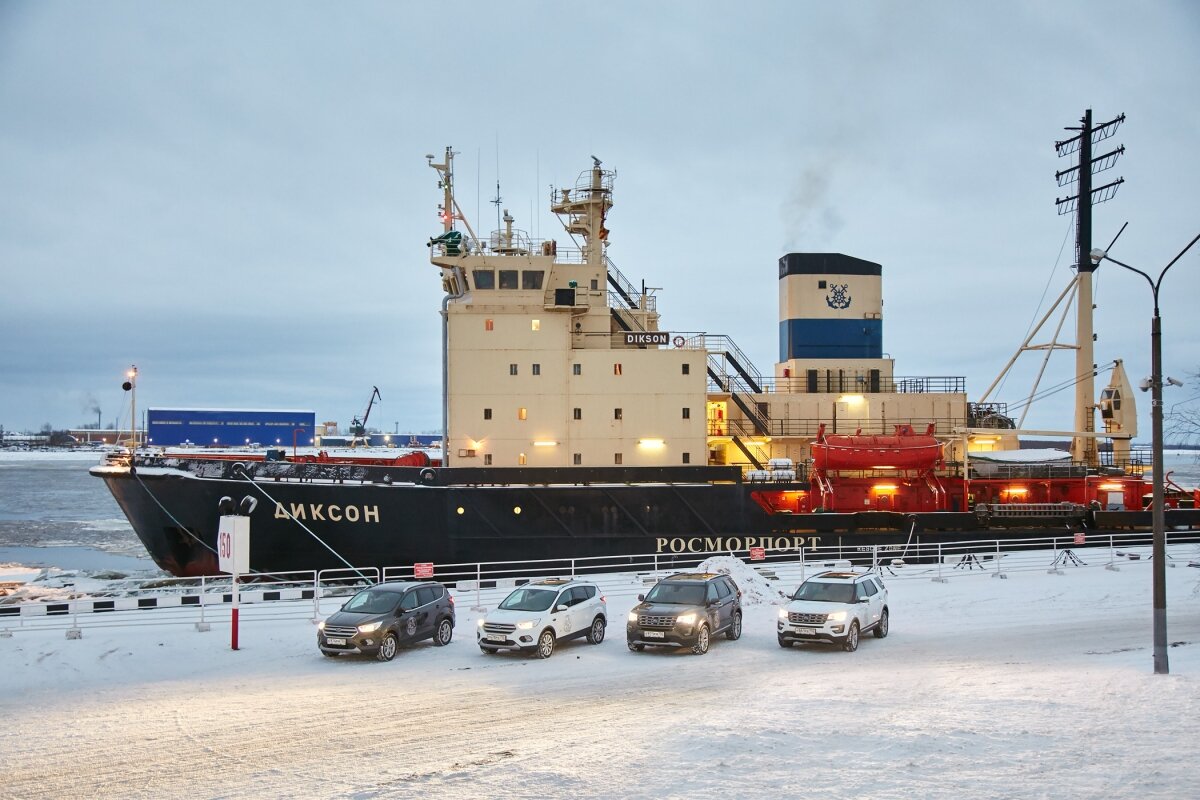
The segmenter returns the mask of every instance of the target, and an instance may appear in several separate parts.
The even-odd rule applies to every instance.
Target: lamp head
[[[1168,384],[1173,386],[1180,387],[1184,386],[1183,382],[1178,379],[1171,377],[1166,378]]]

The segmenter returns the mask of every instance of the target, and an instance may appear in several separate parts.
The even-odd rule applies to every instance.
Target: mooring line
[[[369,580],[358,568],[352,565],[335,550],[298,519],[285,509],[285,514],[331,553],[349,569],[353,571],[362,579]],[[235,469],[235,473],[240,472],[242,478],[248,482],[279,509],[283,508],[282,504],[277,501],[253,479],[245,468],[239,465]]]

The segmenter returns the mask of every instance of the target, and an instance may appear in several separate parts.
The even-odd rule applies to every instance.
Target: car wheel
[[[731,622],[730,628],[726,631],[726,635],[729,640],[735,640],[739,639],[742,633],[742,617],[741,613],[735,613]]]
[[[785,648],[791,648],[793,645],[793,640],[787,639],[782,636],[777,636],[777,640],[780,647]]]
[[[889,610],[885,607],[882,611],[880,620],[874,631],[875,637],[881,639],[887,637],[889,630]]]
[[[453,624],[449,618],[445,618],[438,624],[433,641],[436,646],[443,646],[451,642],[453,634]]]
[[[599,644],[604,640],[606,629],[605,620],[601,615],[596,616],[587,635],[587,641],[592,644]]]
[[[627,645],[629,650],[635,652],[641,652],[645,649],[645,645],[640,643],[632,642],[628,642]]]
[[[843,649],[847,652],[853,652],[857,650],[859,642],[859,625],[857,620],[853,620],[843,643]]]
[[[708,652],[710,644],[710,636],[709,629],[707,624],[702,624],[697,635],[697,640],[691,649],[694,654],[702,655]]]
[[[555,636],[552,630],[546,629],[540,634],[535,652],[538,658],[543,659],[547,659],[553,654],[555,646]]]
[[[378,660],[386,662],[390,661],[395,657],[398,647],[397,637],[394,633],[388,632],[382,640],[377,656]]]

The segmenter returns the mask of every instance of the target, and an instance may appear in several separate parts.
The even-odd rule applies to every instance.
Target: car
[[[515,589],[497,607],[477,623],[477,642],[482,652],[491,654],[504,650],[531,653],[542,659],[550,658],[558,642],[583,637],[590,643],[599,644],[604,640],[607,623],[606,600],[595,583],[572,579],[550,578],[526,584]]]
[[[826,571],[810,577],[799,586],[787,606],[779,610],[777,625],[778,644],[786,649],[796,643],[822,642],[836,644],[851,653],[858,648],[860,636],[870,631],[879,639],[888,636],[890,621],[887,588],[879,576],[869,572],[841,571]]]
[[[400,645],[431,639],[434,645],[443,646],[451,642],[455,621],[454,598],[437,582],[394,581],[381,583],[359,591],[344,604],[339,611],[317,625],[318,647],[323,654],[330,657],[355,653],[375,656],[382,661],[392,661]]]
[[[742,631],[741,591],[729,575],[718,573],[682,573],[663,578],[645,595],[638,595],[639,603],[629,613],[627,623],[627,646],[631,651],[640,652],[648,646],[665,646],[690,649],[695,654],[702,655],[708,651],[713,637],[722,633],[731,641],[740,638]]]

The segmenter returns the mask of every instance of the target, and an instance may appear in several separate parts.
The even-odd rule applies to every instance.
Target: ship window
[[[621,465],[623,462],[623,453],[614,453],[614,463],[617,465]]]
[[[690,464],[690,452],[682,452],[682,464]]]
[[[492,463],[492,454],[488,453],[484,455],[484,464],[490,466]]]
[[[682,370],[681,374],[686,375],[690,374],[690,363],[682,363]]]
[[[532,366],[532,374],[536,376],[541,374],[540,371],[540,364],[534,363]]]
[[[527,464],[527,458],[525,453],[520,453],[518,457],[518,465],[523,466]]]
[[[622,408],[614,408],[614,420],[623,420],[623,413]]]
[[[574,453],[573,456],[573,465],[581,465],[582,461],[582,457],[581,453]]]
[[[614,363],[614,375],[618,376],[622,375],[622,363]]]
[[[576,363],[572,365],[573,367],[573,375],[581,375],[581,364]]]
[[[531,321],[531,331],[540,331],[540,320],[535,319]]]
[[[495,289],[495,275],[494,270],[486,269],[479,269],[473,271],[474,284],[476,289]]]
[[[522,288],[528,290],[541,290],[543,285],[544,271],[540,270],[527,270],[522,272]]]
[[[494,331],[494,320],[489,318],[490,319],[485,319],[485,331]]]
[[[527,420],[527,408],[522,407],[518,409],[518,419],[522,421]]]
[[[492,420],[492,408],[483,408],[483,418],[486,420]]]
[[[598,280],[593,278],[590,282],[590,289],[593,291],[598,291]]]
[[[499,287],[501,290],[512,289],[517,289],[518,285],[518,270],[499,270]]]
[[[682,410],[682,419],[690,419],[690,408],[684,407]]]
[[[582,418],[581,408],[577,407],[573,409],[573,418],[576,420],[581,420]]]
[[[818,288],[821,289],[826,289],[827,287],[827,281],[823,280],[822,280],[818,282]]]
[[[510,365],[510,375],[514,375],[514,376],[518,374],[518,365],[514,363]]]

